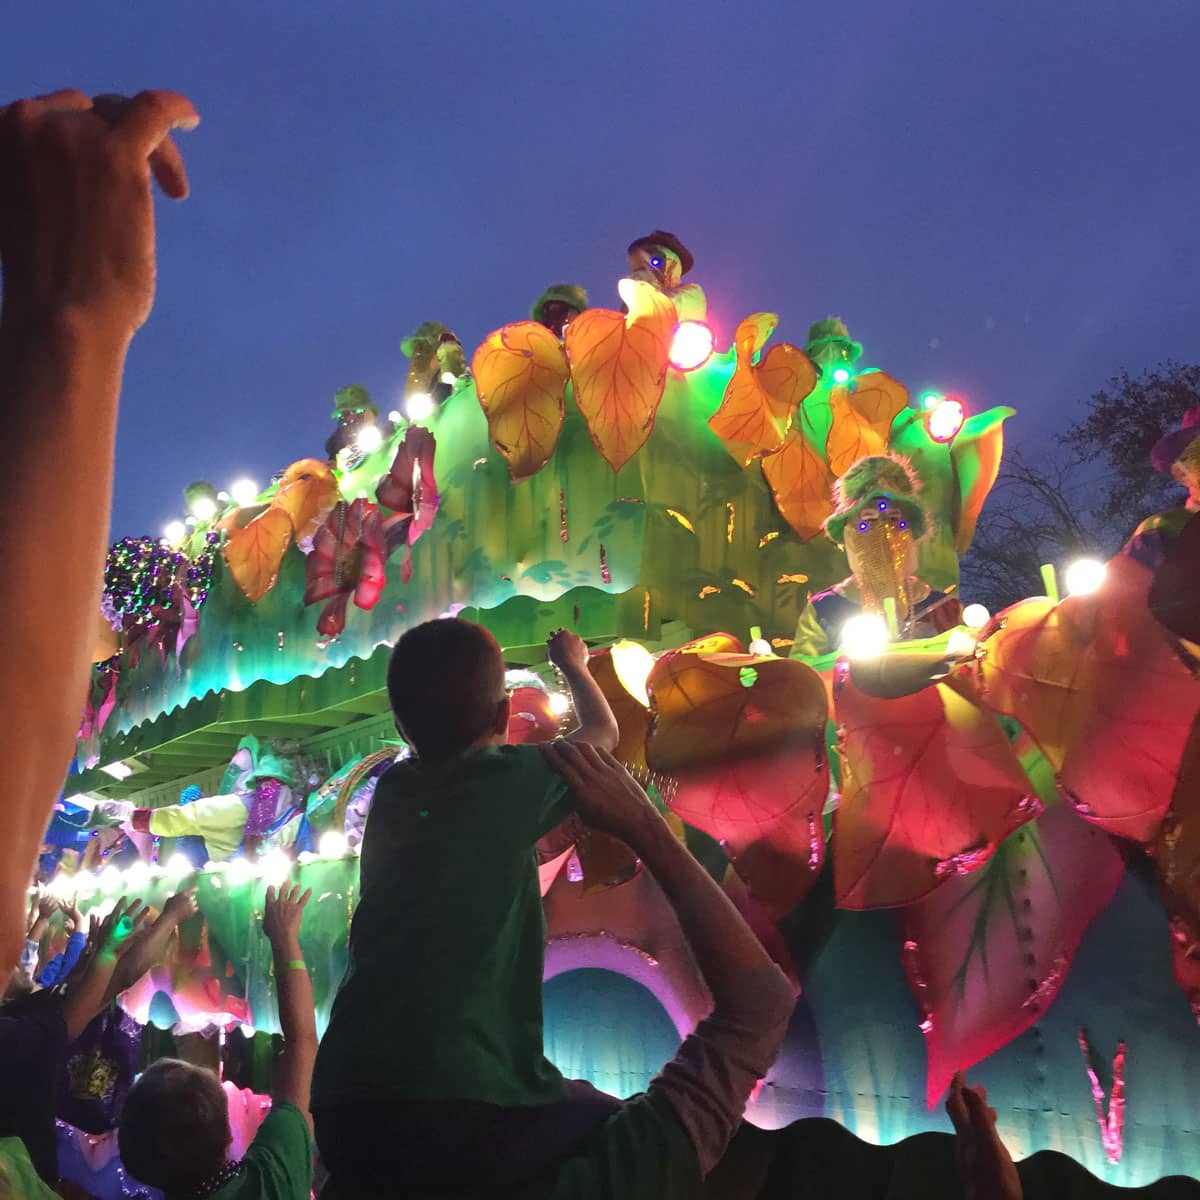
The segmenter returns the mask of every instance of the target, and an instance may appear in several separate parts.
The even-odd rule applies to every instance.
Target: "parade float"
[[[487,625],[505,649],[514,697],[512,740],[544,740],[571,724],[570,704],[543,652],[548,631],[565,625],[583,634],[622,731],[619,753],[796,982],[800,997],[783,1054],[747,1110],[765,1128],[824,1114],[876,1144],[946,1125],[937,1103],[957,1068],[986,1084],[1013,1153],[1060,1149],[1106,1180],[1135,1185],[1169,1173],[1200,1174],[1200,755],[1197,647],[1151,611],[1156,567],[1141,555],[1023,582],[1031,597],[994,616],[958,593],[958,569],[999,468],[1007,409],[909,389],[871,361],[838,319],[796,326],[753,313],[718,347],[686,247],[660,230],[632,244],[617,306],[591,308],[581,288],[559,284],[468,354],[448,327],[429,321],[403,342],[409,370],[397,410],[382,413],[361,386],[339,391],[324,453],[284,467],[269,484],[190,485],[185,516],[160,538],[122,539],[109,553],[93,674],[72,775],[56,816],[57,888],[93,905],[129,891],[154,901],[194,884],[201,907],[167,963],[122,999],[128,1015],[159,1030],[262,1040],[277,1028],[269,954],[259,926],[265,886],[290,872],[315,891],[303,934],[322,1024],[342,970],[357,881],[356,850],[376,779],[404,750],[388,712],[384,675],[390,644],[412,623],[455,613]],[[541,848],[547,918],[547,1050],[563,1069],[622,1095],[639,1089],[706,1009],[706,992],[656,884],[619,843],[596,836]]]

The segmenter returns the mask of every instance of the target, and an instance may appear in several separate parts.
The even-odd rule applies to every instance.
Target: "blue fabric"
[[[86,944],[86,936],[76,931],[71,935],[63,952],[53,957],[44,967],[37,981],[42,987],[49,988],[64,980],[75,966]]]

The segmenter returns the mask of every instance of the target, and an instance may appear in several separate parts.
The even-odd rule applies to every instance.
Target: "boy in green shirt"
[[[535,860],[536,841],[568,817],[575,806],[568,787],[537,745],[506,745],[510,708],[501,649],[486,628],[458,619],[438,619],[408,630],[395,645],[388,672],[389,695],[399,731],[413,750],[413,758],[393,766],[380,780],[365,830],[361,859],[360,898],[350,934],[350,958],[315,1065],[312,1102],[318,1146],[340,1192],[387,1184],[398,1192],[451,1192],[515,1184],[570,1154],[584,1136],[619,1107],[617,1101],[578,1081],[565,1081],[543,1054],[542,992],[545,926]],[[587,647],[577,635],[560,630],[549,639],[548,653],[570,688],[580,727],[568,739],[614,749],[618,731],[610,708],[587,668]]]

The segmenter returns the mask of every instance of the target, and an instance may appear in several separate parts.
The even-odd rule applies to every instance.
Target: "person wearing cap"
[[[932,521],[918,498],[919,484],[906,460],[887,454],[864,457],[855,462],[835,485],[835,511],[824,523],[825,534],[846,551],[852,574],[829,589],[811,597],[799,619],[791,657],[815,658],[835,650],[847,620],[863,612],[884,618],[889,597],[894,603],[901,640],[929,637],[953,627],[961,620],[961,605],[946,593],[932,588],[917,577],[917,545],[932,529]]]
[[[555,284],[546,289],[531,308],[531,319],[549,329],[561,340],[570,321],[588,308],[588,296],[583,288],[573,284]]]
[[[335,406],[330,418],[337,422],[337,428],[326,441],[325,450],[329,459],[334,460],[342,450],[353,446],[358,430],[378,417],[378,409],[372,401],[366,388],[360,385],[349,385],[338,390],[335,394]]]
[[[809,328],[805,351],[808,356],[821,370],[823,375],[839,368],[851,369],[861,356],[863,351],[862,345],[851,338],[847,327],[841,319],[832,317],[813,323]]]
[[[679,320],[705,321],[707,313],[707,300],[703,290],[698,284],[681,282],[694,266],[693,255],[674,234],[661,230],[655,230],[631,243],[627,250],[630,278],[650,283],[672,300]]]
[[[1121,552],[1154,571],[1163,565],[1173,547],[1200,508],[1200,405],[1195,405],[1184,414],[1180,428],[1161,437],[1151,450],[1151,463],[1158,472],[1171,477],[1187,489],[1187,495],[1182,504],[1155,514],[1141,522]]]

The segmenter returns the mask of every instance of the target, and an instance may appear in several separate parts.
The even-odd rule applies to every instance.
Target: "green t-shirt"
[[[429,767],[408,761],[392,767],[379,781],[365,830],[360,867],[360,899],[351,927],[348,970],[336,997],[314,1069],[312,1107],[368,1102],[466,1099],[513,1107],[538,1105],[562,1098],[562,1077],[543,1055],[542,993],[545,927],[535,859],[535,841],[570,815],[569,790],[535,745],[484,748]]]
[[[313,1149],[307,1118],[292,1105],[276,1104],[266,1117],[243,1158],[237,1175],[212,1195],[210,1200],[311,1200]]]

